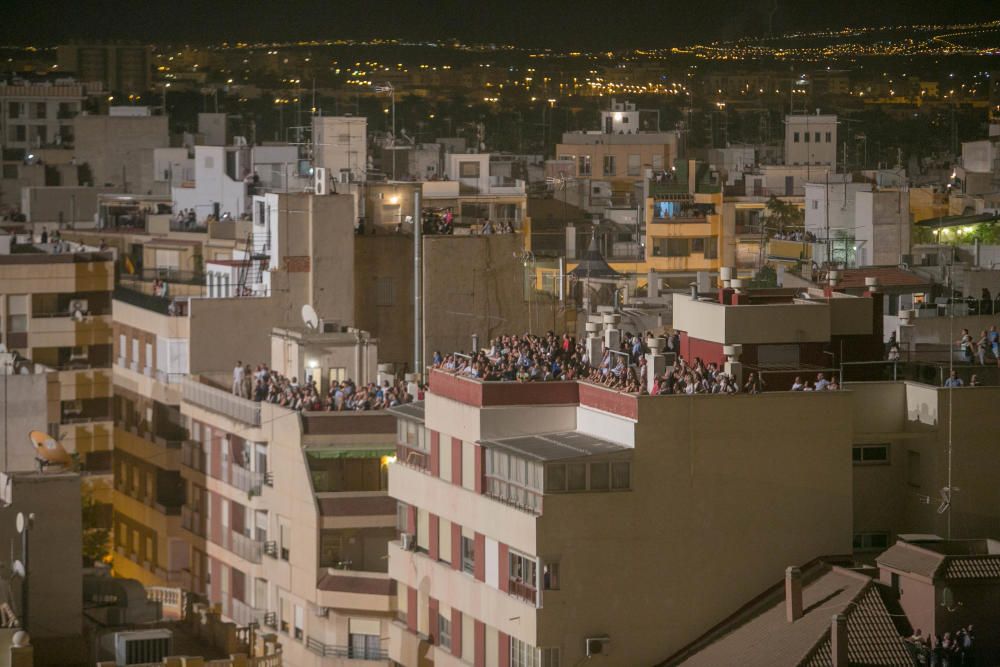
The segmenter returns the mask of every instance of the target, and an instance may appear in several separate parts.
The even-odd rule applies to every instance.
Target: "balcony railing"
[[[181,511],[182,527],[195,535],[202,537],[206,537],[206,523],[205,516],[201,513],[187,506],[183,506]]]
[[[389,659],[388,651],[384,649],[356,649],[350,646],[334,645],[326,644],[312,637],[307,637],[306,642],[306,648],[310,651],[319,656],[351,659],[356,660],[383,661]]]
[[[265,474],[260,472],[249,470],[240,466],[232,465],[222,466],[222,480],[232,486],[246,492],[251,496],[260,495],[262,486],[265,480]]]
[[[228,528],[223,528],[221,535],[215,535],[214,533],[209,536],[210,541],[226,549],[247,561],[256,564],[260,563],[263,551],[264,542],[255,539],[234,531]]]
[[[533,604],[537,605],[537,591],[535,587],[523,581],[516,579],[509,579],[509,590],[510,594]]]
[[[195,441],[187,440],[182,443],[181,449],[182,453],[181,459],[182,465],[202,473],[206,473],[206,455],[202,448],[201,443]]]
[[[266,610],[253,607],[248,604],[237,599],[233,598],[230,605],[231,617],[234,622],[239,626],[246,626],[252,623],[263,624],[265,619]]]
[[[227,391],[204,384],[194,379],[187,378],[182,381],[182,395],[184,400],[206,409],[229,417],[235,420],[254,426],[260,426],[261,420],[260,415],[261,411],[260,404],[253,401],[235,396]]]

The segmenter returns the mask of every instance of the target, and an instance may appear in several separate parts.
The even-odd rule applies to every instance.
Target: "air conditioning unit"
[[[401,545],[404,550],[409,551],[414,551],[416,548],[416,536],[411,533],[401,533]]]
[[[167,656],[172,655],[172,631],[165,629],[156,629],[154,630],[119,632],[114,635],[115,664],[122,667],[129,665],[143,663],[158,663],[163,661]]]
[[[327,169],[322,167],[315,168],[313,173],[314,177],[314,193],[317,195],[328,195]]]
[[[585,639],[585,643],[586,657],[591,657],[595,655],[606,654],[610,640],[608,636],[601,636],[599,637],[589,637]]]
[[[314,609],[314,613],[316,617],[321,618],[327,618],[329,613],[329,607],[315,606]]]

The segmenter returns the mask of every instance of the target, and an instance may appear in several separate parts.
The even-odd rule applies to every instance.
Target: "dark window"
[[[704,239],[705,243],[705,250],[704,255],[705,259],[718,259],[718,242],[717,237],[712,237],[707,237]]]
[[[832,133],[830,132],[826,132],[825,135],[825,141],[829,144],[832,140]]]
[[[463,161],[459,163],[459,178],[479,178],[480,174],[480,163],[477,161]]]
[[[889,444],[879,444],[877,445],[866,445],[856,446],[852,448],[852,461],[856,464],[881,463],[889,463]]]
[[[666,243],[665,244],[665,256],[670,257],[687,257],[690,253],[690,244],[688,239],[680,238],[672,239],[665,239]]]
[[[702,238],[691,239],[691,253],[704,253],[705,244],[705,240]]]
[[[795,143],[799,143],[800,141],[800,136],[799,132],[794,132],[793,137],[793,142]]]

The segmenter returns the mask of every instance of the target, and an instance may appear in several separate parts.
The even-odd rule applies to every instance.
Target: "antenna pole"
[[[947,484],[948,494],[945,500],[948,504],[947,511],[947,539],[952,539],[952,519],[954,494],[952,488],[952,460],[953,450],[952,446],[953,422],[953,398],[954,386],[948,386],[948,425],[947,472]],[[948,286],[949,292],[948,296],[949,316],[949,380],[954,369],[954,350],[950,349],[954,342],[954,307],[953,298],[954,294],[953,283],[954,254],[952,254],[952,260],[949,265]]]

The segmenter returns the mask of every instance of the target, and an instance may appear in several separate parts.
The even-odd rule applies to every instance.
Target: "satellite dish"
[[[72,464],[72,459],[60,443],[46,433],[39,431],[31,431],[29,437],[36,451],[36,460],[38,461],[40,469],[53,465],[68,467]]]
[[[319,326],[319,319],[317,313],[311,305],[304,304],[301,311],[303,321],[307,328],[317,330]]]

